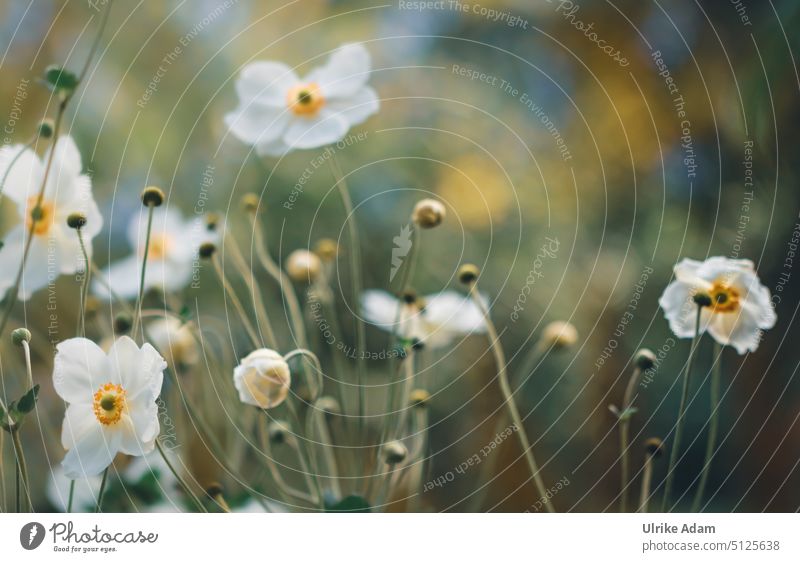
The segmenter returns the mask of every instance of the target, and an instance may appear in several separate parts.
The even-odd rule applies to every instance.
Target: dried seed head
[[[655,354],[650,350],[645,348],[641,348],[636,354],[634,361],[636,365],[640,370],[645,371],[652,368],[655,364],[656,358]]]
[[[383,448],[383,457],[386,464],[393,465],[400,463],[407,457],[408,451],[406,447],[399,441],[392,441],[385,444]]]
[[[662,440],[655,437],[653,437],[646,440],[644,444],[647,455],[654,459],[660,458],[664,452],[664,445]]]
[[[158,207],[164,202],[165,196],[164,192],[158,187],[151,186],[144,189],[141,197],[143,205],[147,207]]]
[[[440,225],[446,216],[446,208],[440,201],[428,198],[419,201],[415,206],[412,213],[412,219],[415,224],[421,228],[426,229],[434,228]]]
[[[293,281],[310,283],[315,281],[319,276],[322,270],[320,258],[315,254],[306,250],[296,250],[289,255],[286,264],[286,269],[289,276]]]
[[[480,271],[478,267],[472,264],[464,264],[459,268],[458,273],[458,278],[461,283],[469,285],[477,281]]]
[[[576,328],[571,323],[562,321],[554,321],[545,326],[541,336],[542,343],[547,346],[557,349],[565,348],[574,345],[578,339],[578,333]]]
[[[213,256],[216,251],[216,245],[211,242],[206,242],[201,244],[198,251],[199,256],[204,259],[209,259]]]
[[[70,214],[69,214],[66,221],[69,228],[75,229],[79,229],[85,226],[87,222],[87,218],[85,214],[80,212],[75,212]]]
[[[427,403],[430,398],[429,392],[423,389],[415,389],[410,393],[409,398],[409,405],[419,408],[423,408],[427,407]]]
[[[25,342],[31,342],[31,332],[25,328],[16,328],[12,333],[12,340],[14,344],[21,346]]]

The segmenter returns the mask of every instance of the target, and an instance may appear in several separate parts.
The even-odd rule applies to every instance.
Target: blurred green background
[[[553,500],[559,510],[614,511],[619,487],[618,438],[608,404],[619,404],[631,370],[630,359],[639,347],[661,348],[671,335],[657,302],[679,258],[718,255],[753,259],[767,288],[781,287],[777,326],[765,334],[757,352],[743,358],[725,350],[721,439],[708,487],[711,511],[796,511],[800,502],[800,388],[797,340],[798,275],[785,261],[800,208],[797,155],[800,82],[796,67],[800,6],[795,1],[747,2],[742,12],[731,2],[679,0],[667,3],[633,0],[575,2],[573,15],[564,2],[518,0],[466,3],[520,17],[515,26],[472,9],[402,9],[398,3],[301,0],[297,2],[199,0],[116,2],[98,58],[65,121],[81,150],[107,224],[93,246],[100,265],[129,252],[124,234],[143,185],[160,185],[187,216],[201,209],[219,212],[243,247],[249,248],[251,234],[238,203],[244,192],[262,195],[272,254],[282,257],[323,237],[341,239],[339,308],[345,315],[350,301],[345,217],[327,166],[316,170],[291,210],[284,207],[299,176],[320,151],[298,151],[282,159],[259,158],[224,130],[223,116],[237,105],[233,82],[242,66],[253,60],[280,60],[306,73],[343,42],[363,41],[374,57],[371,83],[381,98],[381,111],[350,133],[363,138],[338,152],[357,206],[366,288],[388,288],[392,245],[417,199],[434,194],[449,206],[445,225],[424,234],[414,287],[423,295],[458,286],[453,274],[465,260],[481,266],[481,289],[490,295],[493,316],[512,362],[513,383],[547,483],[570,480]],[[48,64],[58,63],[77,70],[85,59],[98,18],[92,6],[78,0],[18,2],[0,1],[0,116],[7,116],[6,141],[25,142],[52,103],[36,81]],[[493,438],[499,398],[485,338],[472,335],[445,352],[429,351],[420,384],[432,390],[429,478],[451,471]],[[631,431],[635,442],[668,435],[675,421],[679,391],[678,374],[690,346],[683,339],[668,351],[648,387],[641,391]],[[497,510],[527,510],[536,499],[514,442],[504,445],[486,505]],[[675,482],[678,495],[692,485],[703,459],[708,402],[706,383],[690,406],[685,443],[690,446]],[[533,374],[518,372],[521,359],[546,322],[567,319],[580,330],[578,345],[549,355]],[[424,510],[465,510],[476,483],[470,474],[424,496]],[[204,314],[224,318],[222,292],[212,277],[198,290],[186,291],[189,299],[199,295]],[[687,148],[674,101],[652,55],[658,51],[683,100],[692,143]],[[597,36],[622,53],[629,64],[621,67],[573,22],[592,23]],[[75,280],[64,278],[57,293],[66,318],[75,311]],[[541,273],[516,322],[510,315],[533,268]],[[36,349],[39,381],[47,381],[52,353],[42,339]],[[711,359],[710,339],[703,339],[694,391],[705,378]],[[639,283],[642,295],[623,334],[613,335]],[[40,294],[27,304],[28,324],[41,322],[46,295]],[[51,389],[43,394],[56,428],[62,412]],[[555,257],[534,261],[547,238],[559,240]],[[752,189],[745,182],[745,145],[752,141]],[[275,287],[263,282],[274,311],[282,310]],[[380,350],[387,337],[370,329],[370,348]],[[73,336],[71,318],[50,341]],[[454,66],[487,75],[485,80],[463,77]],[[615,347],[602,367],[595,364],[612,339]],[[657,466],[656,482],[664,476],[665,461]],[[641,456],[637,447],[632,459],[637,473]],[[62,454],[54,444],[52,463]],[[180,45],[180,55],[164,61]]]

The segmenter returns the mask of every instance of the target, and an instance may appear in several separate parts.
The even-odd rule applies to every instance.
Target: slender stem
[[[73,504],[74,496],[75,484],[75,480],[71,480],[70,482],[68,498],[66,513],[71,513]]]
[[[28,389],[32,389],[34,386],[32,372],[32,368],[30,347],[29,342],[23,340],[22,343],[24,358],[25,361]]]
[[[308,359],[314,367],[314,386],[310,400],[310,402],[313,402],[322,394],[324,381],[324,374],[318,357],[312,352],[306,349],[295,349],[284,356],[284,361],[288,363],[292,359],[299,356],[300,357]]]
[[[144,291],[146,274],[146,269],[148,260],[153,217],[155,208],[153,204],[148,204],[148,215],[145,242],[140,277],[139,289],[137,299],[133,323],[132,334],[134,338],[138,338],[139,327],[141,320],[141,314]]]
[[[12,442],[14,447],[17,469],[18,480],[17,481],[17,495],[16,502],[17,512],[21,512],[21,504],[20,493],[23,489],[27,508],[29,512],[32,507],[29,484],[28,472],[23,449],[19,434],[19,426],[11,429]]]
[[[648,505],[651,492],[651,486],[653,470],[653,459],[652,455],[648,454],[645,457],[643,472],[643,476],[641,486],[641,491],[639,505],[637,512],[642,513],[648,513]]]
[[[661,511],[665,513],[669,506],[675,467],[678,460],[680,443],[685,419],[685,415],[690,385],[691,373],[696,355],[696,349],[698,345],[700,337],[700,330],[702,307],[698,305],[696,314],[695,333],[691,345],[689,354],[684,372],[682,391],[675,431],[675,436],[670,456],[662,502]]]
[[[719,422],[720,396],[722,345],[715,341],[714,350],[714,357],[715,363],[712,371],[710,395],[710,409],[709,430],[705,458],[700,480],[692,506],[692,512],[698,512],[702,501],[709,476],[711,464],[715,453]]]
[[[327,416],[325,412],[316,409],[309,414],[315,421],[321,444],[322,453],[329,471],[328,471],[332,491],[336,497],[341,497],[342,493],[338,479],[338,467],[334,450],[330,431],[327,424]]]
[[[360,241],[356,219],[348,187],[345,179],[336,157],[335,148],[330,160],[331,166],[347,217],[351,253],[349,261],[353,297],[352,302],[352,307],[355,312],[355,317],[358,352],[363,353],[366,348],[366,334],[364,325],[360,318],[360,300],[362,292]],[[359,418],[358,422],[359,434],[363,438],[367,398],[364,384],[366,376],[364,362],[357,359],[358,412]]]
[[[311,456],[309,452],[308,442],[305,438],[301,444],[296,435],[289,438],[288,442],[290,445],[295,444],[294,448],[298,458],[308,489],[315,497],[320,506],[323,507],[324,498],[320,484],[318,480],[318,471],[312,469],[309,464]],[[291,415],[294,425],[299,431],[302,426],[300,420],[297,410],[291,399],[286,401],[287,406]]]
[[[633,394],[641,374],[641,369],[636,366],[628,382],[622,403],[620,425],[621,472],[621,488],[620,511],[623,513],[627,512],[627,507],[629,492],[629,457],[628,455],[630,422],[632,415],[629,411],[635,398]]]
[[[512,391],[508,380],[506,359],[498,334],[490,316],[489,311],[479,294],[477,282],[473,282],[469,287],[470,296],[483,313],[487,328],[487,333],[489,337],[497,368],[499,385],[509,414],[517,430],[517,435],[540,498],[547,499],[547,489],[543,481],[523,424],[521,416],[514,400]],[[544,503],[550,513],[556,512],[551,500]]]
[[[183,490],[192,500],[201,512],[207,512],[207,510],[203,504],[193,491],[185,480],[175,468],[170,461],[159,440],[157,438],[155,442],[158,452],[159,452],[168,468],[174,476]]]
[[[6,488],[5,477],[6,473],[5,468],[5,457],[4,453],[5,439],[5,431],[0,429],[0,495],[2,495],[2,500],[0,500],[0,507],[3,511],[7,511],[6,496]]]
[[[312,494],[308,494],[297,489],[287,484],[275,463],[268,437],[266,434],[266,424],[258,423],[257,425],[263,451],[259,451],[266,460],[267,467],[284,499],[291,497],[311,504],[316,505],[318,501]]]
[[[99,513],[101,511],[101,507],[107,482],[108,474],[110,468],[110,464],[103,472],[100,487],[98,493],[95,510],[95,513]]]
[[[302,312],[293,286],[283,271],[274,261],[268,251],[265,242],[264,235],[255,213],[251,213],[251,218],[255,243],[256,256],[264,270],[278,283],[283,296],[289,309],[289,313],[293,328],[293,335],[297,340],[299,347],[304,348],[308,346]]]
[[[246,330],[254,346],[260,347],[261,342],[242,304],[235,291],[225,276],[219,257],[215,254],[212,258],[214,269],[225,291],[230,299]],[[271,346],[276,347],[275,335],[268,331],[267,338]]]
[[[85,328],[85,315],[86,303],[88,296],[88,291],[90,280],[91,270],[90,261],[81,229],[79,227],[76,231],[85,264],[85,269],[82,281],[80,306],[79,319],[79,334],[84,338],[86,333]]]

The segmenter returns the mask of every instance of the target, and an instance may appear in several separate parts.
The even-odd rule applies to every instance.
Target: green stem
[[[710,395],[710,409],[709,430],[705,458],[700,480],[692,506],[692,512],[698,512],[703,498],[710,472],[711,464],[715,453],[719,422],[720,394],[722,345],[715,341],[714,350],[714,355],[715,363],[712,371]]]
[[[71,513],[73,504],[75,484],[75,480],[71,480],[70,483],[68,499],[67,507],[66,511],[67,513]]]
[[[349,260],[352,289],[352,307],[355,312],[355,317],[358,353],[363,353],[366,349],[366,334],[364,325],[360,318],[360,300],[362,292],[360,245],[360,241],[356,219],[348,187],[335,154],[335,148],[330,160],[331,166],[347,217],[351,250],[351,255]],[[359,417],[358,422],[359,434],[363,440],[364,434],[364,424],[367,400],[365,382],[366,375],[363,361],[357,359],[358,413]]]
[[[96,502],[95,513],[99,513],[101,511],[101,507],[107,482],[110,465],[103,471],[102,478]]]
[[[690,385],[691,373],[696,355],[696,350],[699,343],[702,307],[698,305],[696,317],[695,331],[685,369],[679,410],[675,430],[675,436],[670,456],[661,508],[661,512],[666,512],[668,506],[669,506],[675,469],[679,457],[680,445],[683,429]]]
[[[91,266],[81,229],[79,227],[76,231],[85,264],[85,269],[82,281],[79,322],[79,333],[81,337],[85,337],[85,311],[91,272]]]
[[[153,204],[148,204],[148,215],[145,241],[140,278],[139,288],[135,310],[132,330],[131,332],[134,338],[138,338],[139,327],[141,320],[141,314],[144,291],[147,264],[148,260],[153,217],[155,208]]]
[[[15,454],[18,478],[17,483],[17,499],[16,497],[17,513],[21,512],[21,508],[20,489],[24,491],[28,511],[32,510],[32,505],[30,493],[28,473],[23,449],[19,434],[19,427],[15,427],[11,431],[12,440]],[[20,480],[22,485],[20,488]]]
[[[159,440],[157,438],[155,442],[158,451],[168,468],[172,473],[185,493],[189,496],[201,512],[207,512],[207,510],[203,504],[193,491],[185,480],[174,467],[167,456]]]
[[[489,311],[479,294],[477,282],[473,282],[470,286],[469,292],[473,300],[483,313],[487,329],[487,334],[489,338],[497,369],[500,388],[506,406],[513,423],[516,427],[516,432],[539,496],[543,499],[547,499],[547,489],[540,474],[540,470],[534,456],[532,447],[526,433],[521,416],[515,402],[508,378],[505,354],[495,327],[490,317]],[[549,512],[554,513],[555,509],[551,501],[546,501],[545,506]]]
[[[622,418],[620,422],[621,473],[621,488],[620,511],[623,513],[627,512],[627,508],[629,492],[629,457],[628,453],[629,445],[629,436],[631,413],[627,411],[632,407],[634,397],[633,393],[641,373],[640,369],[636,367],[628,382],[624,396],[620,414]]]
[[[226,277],[219,257],[215,253],[212,257],[213,267],[224,289],[232,303],[244,326],[246,331],[254,346],[257,348],[261,347],[261,341],[246,312],[242,304],[235,291]],[[268,344],[274,348],[278,346],[275,337],[268,324],[265,328]]]

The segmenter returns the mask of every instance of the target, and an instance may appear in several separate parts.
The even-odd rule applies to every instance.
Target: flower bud
[[[317,241],[314,248],[315,253],[324,261],[331,262],[335,260],[338,254],[338,246],[336,242],[329,238],[324,238]]]
[[[242,208],[247,212],[252,213],[256,212],[258,210],[260,201],[259,197],[253,193],[247,193],[242,196],[241,201]]]
[[[399,441],[393,441],[386,443],[383,447],[383,457],[386,464],[393,465],[400,463],[407,457],[408,451],[406,447]]]
[[[76,230],[81,228],[86,225],[87,221],[86,215],[80,212],[75,212],[68,215],[67,220],[67,225],[71,228]]]
[[[331,415],[337,415],[341,413],[341,409],[338,401],[333,397],[329,396],[325,396],[320,398],[316,401],[315,406],[317,409],[322,411],[326,414]]]
[[[52,119],[47,118],[42,120],[39,124],[37,130],[39,137],[44,139],[48,139],[52,137],[54,133],[55,125]]]
[[[251,353],[234,369],[234,383],[242,402],[264,409],[276,407],[287,398],[291,383],[291,378],[289,366],[281,355],[274,350],[262,348]]]
[[[635,356],[634,361],[636,365],[641,371],[645,371],[652,368],[655,364],[656,358],[655,354],[649,349],[643,348],[638,351]]]
[[[710,307],[712,304],[712,300],[711,296],[707,293],[701,291],[694,294],[693,297],[694,302],[700,307]]]
[[[220,222],[220,218],[219,214],[213,212],[209,212],[205,217],[206,228],[208,232],[213,232],[217,230]]]
[[[464,264],[459,268],[458,273],[458,278],[461,283],[469,285],[477,281],[480,271],[476,265],[470,264]]]
[[[662,440],[658,438],[654,437],[646,440],[644,444],[647,455],[654,459],[660,458],[664,452],[664,445]]]
[[[296,282],[313,282],[318,278],[321,272],[321,262],[319,257],[315,254],[306,250],[296,250],[290,254],[287,260],[286,267],[287,272],[290,278]]]
[[[121,312],[114,317],[113,327],[114,333],[120,335],[127,334],[131,330],[133,322],[132,316],[127,312]]]
[[[427,407],[427,403],[430,398],[429,392],[423,389],[415,389],[410,393],[409,398],[409,405],[419,408],[423,408]]]
[[[205,242],[200,245],[198,252],[200,258],[204,259],[208,259],[212,257],[216,251],[216,245],[212,242]]]
[[[274,444],[281,444],[286,441],[290,433],[289,426],[285,423],[281,421],[273,421],[268,426],[267,431],[270,442]]]
[[[143,205],[147,207],[158,207],[163,204],[165,197],[164,191],[157,187],[151,186],[144,189],[142,193],[141,198]]]
[[[554,321],[545,326],[541,336],[541,342],[548,347],[552,346],[555,350],[571,346],[577,342],[578,336],[577,330],[570,322]]]
[[[173,369],[195,365],[200,361],[200,352],[191,325],[174,316],[166,316],[150,321],[147,326],[147,333],[150,341],[166,360]]]
[[[12,333],[12,340],[14,344],[21,346],[25,342],[30,342],[32,336],[30,331],[25,328],[16,328]]]
[[[419,201],[415,206],[412,213],[412,219],[415,224],[421,228],[426,229],[434,228],[440,225],[446,216],[446,208],[440,201],[428,198]]]

